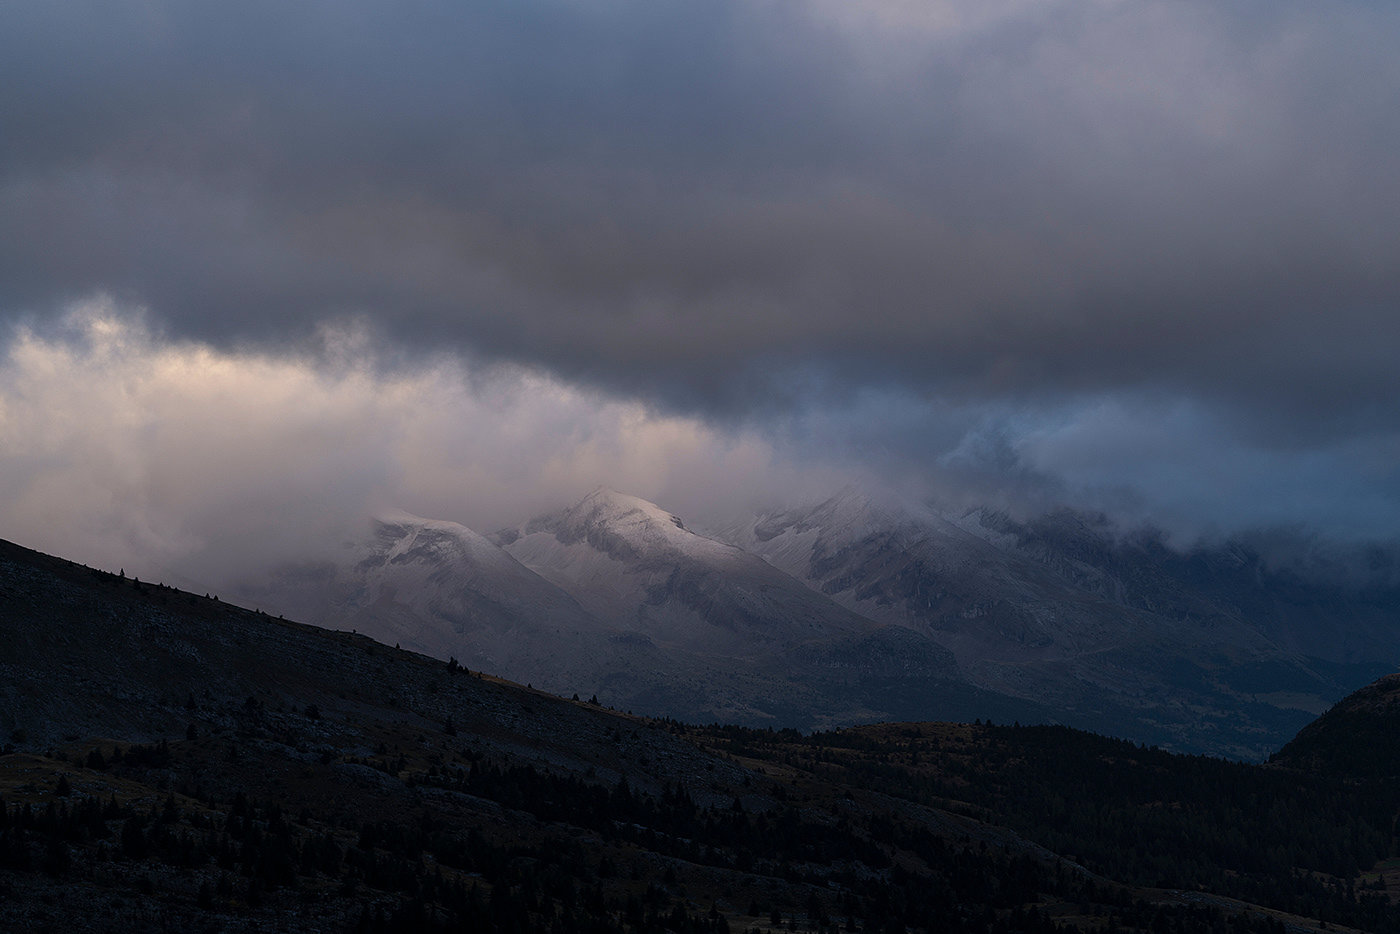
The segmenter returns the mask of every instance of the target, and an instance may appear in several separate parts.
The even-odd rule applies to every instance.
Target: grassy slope
[[[6,827],[0,830],[0,928],[69,930],[226,929],[257,920],[295,925],[299,930],[448,929],[470,923],[480,930],[708,930],[773,928],[774,914],[812,926],[853,920],[862,930],[1034,930],[1054,921],[1066,929],[1274,930],[1282,915],[1215,894],[1175,891],[1202,874],[1150,878],[1112,849],[1134,845],[1076,831],[1077,815],[1050,834],[1031,811],[1055,755],[1090,774],[1120,752],[1115,788],[1154,773],[1168,789],[1196,761],[1145,752],[1129,763],[1122,745],[1077,733],[1033,734],[951,726],[868,727],[839,742],[782,734],[685,728],[557,698],[342,633],[318,630],[0,544],[0,734],[20,748],[0,758]],[[1319,868],[1299,865],[1333,901],[1317,901],[1336,921],[1361,918],[1344,884]],[[1190,795],[1178,801],[1102,799],[1109,811],[1190,806]],[[1267,791],[1263,770],[1234,765],[1230,781]],[[1085,860],[1086,844],[1105,848],[1090,872],[1027,837]],[[1096,785],[1066,764],[1062,775],[1093,805]]]

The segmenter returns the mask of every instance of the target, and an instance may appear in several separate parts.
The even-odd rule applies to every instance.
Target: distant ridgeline
[[[1178,551],[1152,531],[1121,532],[1101,517],[1064,510],[1023,522],[985,508],[947,515],[920,504],[888,505],[850,489],[810,508],[769,511],[704,535],[655,503],[601,488],[572,505],[485,536],[456,523],[391,512],[331,561],[295,562],[240,585],[240,601],[332,628],[358,630],[374,638],[567,695],[605,694],[621,709],[691,721],[818,729],[887,720],[989,720],[1064,724],[1173,749],[1262,762],[1328,705],[1400,664],[1400,551],[1380,548],[1331,560],[1267,537]]]

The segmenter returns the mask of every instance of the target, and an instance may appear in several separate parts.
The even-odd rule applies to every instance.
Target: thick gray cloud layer
[[[889,472],[941,471],[1103,500],[1144,500],[1155,512],[1242,522],[1335,515],[1370,534],[1400,513],[1395,461],[1400,395],[1400,11],[1383,3],[1246,3],[993,0],[989,3],[814,0],[530,0],[509,4],[394,2],[196,4],[149,1],[8,4],[0,14],[0,313],[38,323],[101,291],[143,307],[172,334],[226,347],[307,345],[325,322],[352,320],[409,348],[451,349],[477,361],[506,359],[670,410],[761,428],[804,457],[836,446],[842,463],[874,458]],[[1260,477],[1228,497],[1200,473]]]

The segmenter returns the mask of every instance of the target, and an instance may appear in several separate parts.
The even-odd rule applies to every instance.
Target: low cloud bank
[[[25,545],[145,576],[218,584],[275,561],[313,558],[327,553],[377,509],[392,506],[490,531],[582,496],[595,485],[608,484],[694,511],[720,510],[781,489],[815,491],[840,481],[816,468],[799,471],[778,461],[771,446],[752,433],[723,433],[690,418],[657,415],[643,405],[582,390],[526,368],[499,365],[475,372],[454,358],[421,358],[390,368],[354,330],[327,331],[316,351],[300,354],[219,351],[201,343],[164,339],[106,298],[74,305],[59,328],[17,330],[0,364],[0,534]]]
[[[955,403],[892,389],[831,396],[827,404],[735,422],[669,414],[516,364],[470,365],[459,356],[397,353],[354,326],[323,329],[316,341],[296,351],[228,350],[160,334],[137,309],[97,296],[12,332],[0,355],[0,536],[76,560],[208,590],[255,573],[272,563],[327,557],[376,510],[393,506],[488,532],[576,500],[594,486],[607,485],[657,501],[698,527],[717,525],[753,509],[814,501],[849,483],[935,501],[950,510],[987,503],[1025,516],[1062,505],[1101,510],[1123,525],[1153,524],[1179,545],[1254,527],[1285,526],[1346,540],[1393,539],[1400,524],[1400,436],[1382,430],[1306,447],[1281,446],[1200,403],[1125,394],[1085,396],[1050,405]]]

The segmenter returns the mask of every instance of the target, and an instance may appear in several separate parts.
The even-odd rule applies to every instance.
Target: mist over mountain
[[[1121,718],[1107,731],[1135,735],[1163,730],[1171,743],[1213,743],[1212,749],[1252,757],[1353,688],[1394,667],[1400,657],[1400,594],[1388,564],[1356,570],[1366,583],[1339,584],[1336,565],[1275,565],[1241,540],[1177,551],[1149,530],[1123,532],[1101,516],[1062,510],[1024,521],[989,508],[946,513],[922,504],[881,502],[851,488],[813,507],[763,514],[725,534],[846,606],[871,618],[924,631],[951,649],[971,682],[991,690],[1048,703],[1074,722]]]
[[[1383,561],[1348,583],[1338,576],[1338,563],[1294,553],[1286,564],[1237,541],[1179,552],[1150,530],[1124,532],[1100,516],[1063,510],[1025,521],[988,508],[946,513],[924,503],[877,498],[850,487],[812,506],[764,512],[705,535],[655,503],[601,487],[574,504],[484,536],[454,523],[386,513],[367,537],[347,543],[338,561],[286,566],[237,590],[245,600],[324,625],[355,628],[376,638],[563,693],[602,697],[628,710],[695,721],[807,728],[901,719],[953,719],[1063,723],[1174,748],[1259,760],[1345,693],[1400,664],[1400,596]]]

